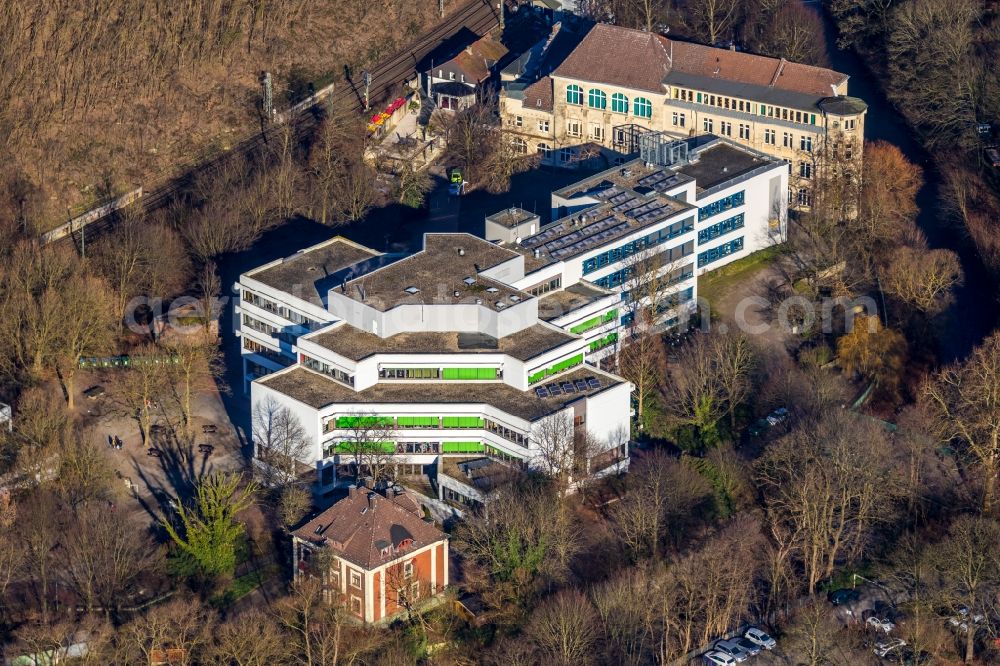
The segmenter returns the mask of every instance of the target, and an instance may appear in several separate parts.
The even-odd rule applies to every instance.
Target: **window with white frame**
[[[604,138],[604,128],[603,124],[599,123],[592,123],[590,127],[590,136],[593,140],[602,142]]]
[[[732,136],[732,123],[728,121],[720,121],[720,133],[725,136]]]
[[[750,140],[750,125],[745,123],[739,123],[739,138],[742,140]]]
[[[405,578],[412,578],[414,574],[415,569],[413,560],[409,560],[403,564],[403,574]]]
[[[672,125],[676,127],[685,127],[686,119],[686,114],[682,112],[672,112]]]
[[[812,137],[806,136],[804,135],[800,137],[800,150],[807,152],[812,152],[813,144]]]
[[[522,154],[522,155],[527,153],[527,145],[526,141],[522,138],[518,137],[514,137],[511,142],[511,146],[516,154]]]
[[[360,598],[351,594],[350,601],[351,612],[357,616],[361,616],[363,607],[361,598]]]
[[[773,129],[764,129],[764,143],[768,145],[776,145],[776,131]]]
[[[856,127],[856,119],[848,119],[844,121],[844,130],[854,130]]]
[[[573,148],[568,147],[564,147],[559,149],[559,160],[562,162],[571,162],[574,157],[574,152]]]
[[[538,127],[539,131],[548,133],[549,129],[549,121],[546,119],[538,120]]]
[[[713,120],[709,118],[705,118],[703,121],[703,131],[707,133],[712,133],[714,130],[714,125]]]
[[[797,201],[800,206],[811,206],[811,191],[807,188],[799,188],[797,194]]]
[[[812,166],[811,162],[807,161],[801,161],[799,164],[799,176],[802,178],[807,179],[811,178],[812,172]]]
[[[350,583],[351,587],[359,589],[362,587],[362,577],[360,573],[356,571],[350,570]]]
[[[793,148],[793,135],[788,132],[783,132],[783,148]]]
[[[523,126],[523,117],[521,116],[515,116],[514,121],[514,126],[519,128]]]
[[[543,159],[548,158],[551,152],[551,148],[547,144],[543,143],[539,143],[537,146],[537,153],[541,155]]]
[[[581,127],[581,123],[576,120],[567,120],[566,127],[566,132],[567,136],[574,137],[580,137],[582,132]]]

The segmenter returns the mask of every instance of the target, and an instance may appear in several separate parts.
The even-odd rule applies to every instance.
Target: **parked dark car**
[[[847,605],[857,602],[860,598],[860,591],[853,589],[838,589],[828,593],[827,598],[830,603],[835,606]]]

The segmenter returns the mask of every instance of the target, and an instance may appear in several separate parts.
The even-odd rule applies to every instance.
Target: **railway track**
[[[396,52],[369,70],[372,78],[369,88],[369,101],[380,101],[393,86],[411,79],[419,73],[423,61],[436,49],[464,29],[481,36],[499,24],[497,9],[490,0],[471,0],[432,28],[422,34],[408,46]],[[246,155],[259,148],[283,129],[282,124],[246,135],[233,149],[197,165],[185,174],[163,184],[145,190],[135,205],[141,205],[147,213],[158,209],[171,200],[178,190],[196,176],[213,172],[229,160]],[[352,81],[342,81],[329,96],[330,103],[346,107],[358,113],[364,112],[362,90]],[[110,213],[103,217],[92,221],[81,230],[74,231],[53,243],[67,242],[80,243],[80,233],[86,234],[88,240],[105,232],[110,228],[114,215]],[[313,118],[312,111],[327,100],[323,99],[301,108],[285,122],[300,132]]]

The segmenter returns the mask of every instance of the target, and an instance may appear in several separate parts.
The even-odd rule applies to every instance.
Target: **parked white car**
[[[714,648],[717,651],[725,654],[733,658],[736,662],[741,663],[747,660],[751,655],[734,640],[720,640],[715,643]]]
[[[873,615],[867,618],[866,625],[875,629],[880,630],[887,634],[893,631],[895,627],[895,624],[887,618]]]
[[[879,657],[885,657],[890,653],[907,645],[906,641],[901,639],[891,639],[891,640],[879,642],[874,645],[873,650],[874,654]]]
[[[716,650],[710,650],[703,655],[703,663],[709,666],[734,666],[738,663],[734,658],[727,654]]]
[[[750,627],[744,634],[744,638],[757,645],[767,650],[773,650],[776,646],[776,640],[764,631],[755,627]]]

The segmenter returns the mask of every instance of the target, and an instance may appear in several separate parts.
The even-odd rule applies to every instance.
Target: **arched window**
[[[633,102],[633,114],[638,117],[645,118],[650,118],[652,114],[652,106],[649,99],[641,97],[636,97]]]
[[[525,140],[519,137],[512,138],[512,148],[516,154],[523,154],[527,153],[527,144]]]
[[[543,159],[548,159],[551,149],[547,144],[543,143],[539,143],[537,146],[537,152],[541,157]]]
[[[618,113],[627,114],[629,109],[629,100],[623,93],[613,93],[611,100],[611,107],[613,112]]]
[[[606,93],[598,89],[590,89],[588,92],[588,105],[590,108],[601,109],[605,109],[607,105],[607,98]]]
[[[567,103],[575,105],[583,105],[583,89],[578,85],[572,84],[567,87]]]

